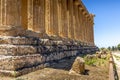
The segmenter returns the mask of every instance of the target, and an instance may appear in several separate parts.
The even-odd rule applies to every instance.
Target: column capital
[[[80,1],[78,0],[74,0],[74,4],[76,5],[80,5]]]

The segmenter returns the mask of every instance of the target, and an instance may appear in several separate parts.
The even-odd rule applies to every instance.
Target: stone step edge
[[[44,39],[32,37],[21,37],[19,36],[15,37],[9,36],[5,36],[1,37],[0,35],[0,44],[8,44],[21,45],[80,45],[79,42],[74,42],[76,41],[70,42],[72,41],[57,40],[53,40],[53,41],[49,39]],[[81,44],[82,44],[82,43],[81,42]]]
[[[17,36],[19,37],[6,36],[2,36],[2,38],[0,35],[0,44],[12,44],[21,45],[19,44],[24,45],[28,45],[26,44],[31,45],[36,45],[38,43],[39,39],[40,38],[28,37],[21,37]]]
[[[42,69],[46,67],[44,64],[42,64],[29,68],[25,68],[19,71],[12,71],[4,70],[0,70],[0,76],[4,76],[13,77],[17,77],[22,75],[27,74],[31,72],[33,72],[37,70]]]
[[[27,54],[25,55],[30,54],[32,54],[40,52],[41,53],[40,51],[42,47],[38,46],[40,47],[36,46],[28,45],[14,45],[6,44],[8,45],[4,44],[0,44],[0,55],[14,55],[12,56],[17,55],[22,55]],[[39,48],[39,52],[38,50]]]

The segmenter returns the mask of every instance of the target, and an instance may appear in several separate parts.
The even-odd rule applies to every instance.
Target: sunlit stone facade
[[[94,42],[94,32],[93,28],[94,24],[94,15],[89,13],[84,5],[81,0],[0,0],[0,74],[8,74],[12,76],[17,76],[46,67],[43,65],[47,62],[50,62],[55,60],[59,60],[66,57],[75,56],[76,56],[79,51],[79,53],[96,51],[97,48],[95,47]],[[13,75],[15,71],[16,75]]]

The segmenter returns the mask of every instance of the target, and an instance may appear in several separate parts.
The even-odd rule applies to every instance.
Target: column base
[[[0,29],[0,36],[24,36],[25,35],[25,31],[22,27],[18,26],[1,26]]]
[[[36,37],[44,39],[49,39],[49,36],[45,33],[38,33],[30,30],[26,30],[26,36],[32,37]]]

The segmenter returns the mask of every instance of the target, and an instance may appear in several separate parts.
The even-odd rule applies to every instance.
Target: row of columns
[[[0,31],[2,28],[18,27],[22,27],[27,30],[30,30],[43,35],[46,34],[50,36],[57,36],[65,38],[69,38],[71,39],[80,41],[85,43],[94,45],[94,38],[93,33],[94,35],[93,28],[93,20],[94,16],[88,13],[81,1],[77,0],[0,0]]]

